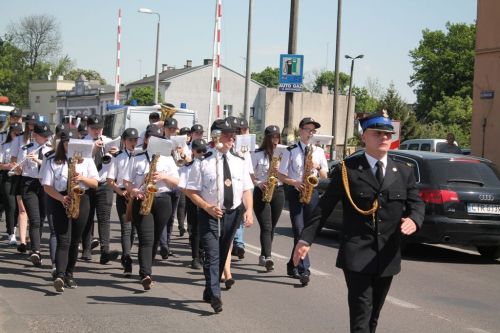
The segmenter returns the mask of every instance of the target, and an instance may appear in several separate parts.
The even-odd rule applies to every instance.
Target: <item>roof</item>
[[[159,74],[159,82],[169,80],[178,76],[184,75],[191,72],[199,70],[206,67],[212,67],[212,64],[208,64],[206,65],[202,65],[198,66],[181,68],[177,69],[168,69],[160,73]],[[153,84],[155,80],[155,76],[153,75],[127,84],[127,87],[138,85],[142,85],[150,83]],[[245,76],[223,65],[220,66],[244,78]],[[262,84],[254,80],[250,80],[254,83],[262,87],[266,87]]]

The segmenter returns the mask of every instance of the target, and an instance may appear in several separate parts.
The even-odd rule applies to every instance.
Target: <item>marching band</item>
[[[153,263],[157,253],[165,260],[172,254],[170,240],[175,217],[177,219],[181,238],[187,230],[192,260],[189,267],[196,270],[203,268],[205,283],[202,298],[217,313],[222,311],[221,281],[228,290],[235,284],[230,269],[232,247],[239,258],[244,258],[243,228],[252,226],[254,215],[260,227],[260,253],[257,264],[269,272],[275,269],[272,251],[274,231],[287,201],[294,238],[291,248],[300,247],[304,227],[310,232],[310,221],[317,210],[319,196],[316,187],[320,178],[326,178],[328,167],[323,149],[310,141],[321,125],[309,116],[301,120],[298,142],[290,146],[281,145],[281,132],[277,125],[269,125],[265,129],[259,146],[243,141],[251,137],[247,120],[232,117],[214,120],[209,134],[210,143],[203,139],[205,129],[199,124],[179,129],[178,123],[170,109],[149,115],[150,123],[146,129],[126,128],[116,140],[103,136],[104,122],[102,116],[92,115],[73,128],[61,124],[56,126],[54,136],[49,125],[32,112],[23,118],[20,110],[14,108],[8,120],[0,118],[0,125],[6,124],[6,131],[0,133],[0,194],[5,213],[8,243],[22,253],[29,251],[29,259],[35,267],[40,267],[46,254],[41,252],[42,228],[46,217],[50,232],[50,257],[52,264],[53,285],[57,293],[78,286],[74,277],[80,243],[83,260],[92,260],[94,215],[97,216],[101,265],[118,259],[120,252],[110,249],[110,228],[111,210],[114,197],[121,231],[121,263],[125,277],[133,276],[132,246],[137,239],[138,274],[143,290],[150,290],[153,285]],[[310,262],[307,253],[294,259],[293,254],[287,264],[287,275],[299,279],[305,287],[310,281]],[[183,224],[187,216],[187,229]]]

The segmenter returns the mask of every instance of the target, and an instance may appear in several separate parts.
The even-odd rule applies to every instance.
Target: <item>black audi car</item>
[[[480,254],[486,257],[496,259],[500,257],[500,174],[496,166],[488,160],[470,156],[402,150],[389,151],[389,157],[404,162],[413,168],[420,194],[426,205],[425,219],[421,231],[405,239],[409,243],[443,243],[469,245],[474,245]],[[341,231],[342,221],[342,206],[338,204],[323,227]],[[320,190],[326,189],[328,180],[320,182]],[[332,164],[330,174],[333,169],[339,164]],[[354,154],[364,153],[359,151]]]

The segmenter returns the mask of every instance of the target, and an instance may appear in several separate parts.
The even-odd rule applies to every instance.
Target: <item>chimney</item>
[[[208,65],[212,64],[213,60],[214,59],[204,59],[203,62],[204,65]]]
[[[192,68],[192,60],[186,60],[186,66],[185,64],[184,68]]]
[[[165,71],[166,67],[168,70],[168,64],[162,64],[162,72]]]

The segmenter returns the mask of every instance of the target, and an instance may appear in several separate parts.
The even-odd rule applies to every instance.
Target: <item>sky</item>
[[[122,9],[121,62],[122,83],[132,82],[146,75],[154,75],[157,16],[138,13],[138,8],[148,8],[160,13],[160,34],[159,63],[182,68],[188,59],[193,61],[193,66],[202,65],[203,59],[212,58],[216,0],[88,0],[84,1],[38,0],[1,0],[2,16],[0,23],[0,36],[4,36],[9,22],[17,22],[24,16],[47,14],[55,17],[59,25],[62,38],[62,54],[67,55],[75,61],[76,67],[96,70],[112,85],[115,79],[118,9]],[[343,57],[347,54],[354,57],[363,53],[364,58],[355,61],[353,84],[357,86],[366,86],[368,82],[377,82],[384,91],[392,82],[401,96],[411,104],[417,99],[408,83],[413,72],[409,51],[417,47],[424,29],[444,30],[447,22],[475,23],[477,7],[476,0],[343,0],[340,48],[340,70],[346,73],[350,71],[350,61]],[[297,54],[304,54],[304,72],[306,80],[311,80],[315,74],[325,69],[334,70],[335,59],[337,0],[300,0],[297,47]],[[279,67],[279,54],[287,53],[290,9],[290,0],[253,0],[251,51],[251,72],[259,72],[268,66]],[[221,60],[222,64],[243,74],[245,70],[248,16],[248,0],[222,0],[222,29]],[[222,76],[222,95],[225,82]]]

